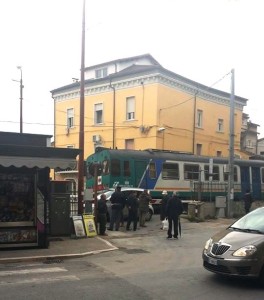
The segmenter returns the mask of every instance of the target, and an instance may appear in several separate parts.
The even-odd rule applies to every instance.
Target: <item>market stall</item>
[[[58,148],[20,145],[0,145],[0,248],[15,247],[30,247],[34,246],[43,247],[48,247],[48,216],[50,196],[50,169],[61,168],[76,168],[76,156],[80,153],[79,149]]]

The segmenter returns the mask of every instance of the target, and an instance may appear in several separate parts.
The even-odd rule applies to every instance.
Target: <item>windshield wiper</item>
[[[248,232],[256,233],[263,234],[264,232],[256,229],[252,229],[246,228],[244,229],[243,230],[243,231]]]
[[[227,227],[230,228],[234,230],[241,231],[243,231],[243,229],[231,226]]]
[[[243,228],[239,228],[231,226],[227,227],[236,231],[246,232],[255,233],[264,234],[264,232],[256,229]]]

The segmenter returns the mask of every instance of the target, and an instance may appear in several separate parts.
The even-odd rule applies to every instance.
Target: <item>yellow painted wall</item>
[[[159,83],[153,84],[146,84],[135,87],[119,89],[116,90],[116,147],[120,149],[125,148],[125,139],[134,139],[135,149],[144,149],[149,148],[193,152],[194,106],[194,95]],[[202,144],[202,154],[205,155],[215,156],[217,151],[222,151],[222,156],[228,156],[229,138],[229,107],[218,103],[213,103],[197,96],[196,101],[196,110],[199,109],[203,111],[203,129],[195,127],[195,134],[194,149],[196,152],[196,143]],[[92,135],[100,135],[102,138],[102,146],[109,148],[113,146],[113,92],[108,90],[106,92],[85,96],[85,148],[84,159],[94,152],[94,144],[92,140]],[[79,145],[79,104],[80,98],[76,99],[69,99],[66,101],[56,102],[56,125],[55,136],[56,147],[65,147],[72,145],[77,149]],[[135,120],[126,121],[126,97],[135,97],[136,104],[135,111]],[[241,123],[242,121],[242,111],[236,109],[235,126],[235,149],[239,149]],[[94,105],[98,103],[103,103],[103,124],[99,125],[94,125]],[[75,127],[70,129],[69,135],[66,131],[67,121],[67,116],[66,112],[68,108],[74,108],[75,115],[74,116]],[[217,123],[219,118],[224,119],[224,129],[223,133],[217,132]],[[139,130],[142,125],[149,129],[144,133]],[[159,127],[164,127],[165,131],[157,132]]]

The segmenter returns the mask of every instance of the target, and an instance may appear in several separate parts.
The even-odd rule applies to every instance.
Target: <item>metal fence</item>
[[[215,197],[218,196],[227,196],[228,190],[228,183],[210,182],[194,182],[193,200],[200,201],[204,201],[208,202],[211,201],[215,201]],[[234,184],[234,190],[235,196],[234,200],[239,200],[241,196],[241,189],[240,184]]]
[[[71,192],[70,199],[70,214],[71,218],[73,216],[77,216],[78,214],[78,194],[73,192],[72,194]]]

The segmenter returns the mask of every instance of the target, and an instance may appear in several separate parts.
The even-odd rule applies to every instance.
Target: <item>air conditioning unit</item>
[[[93,135],[92,139],[94,143],[100,142],[101,140],[101,136],[99,135]]]

